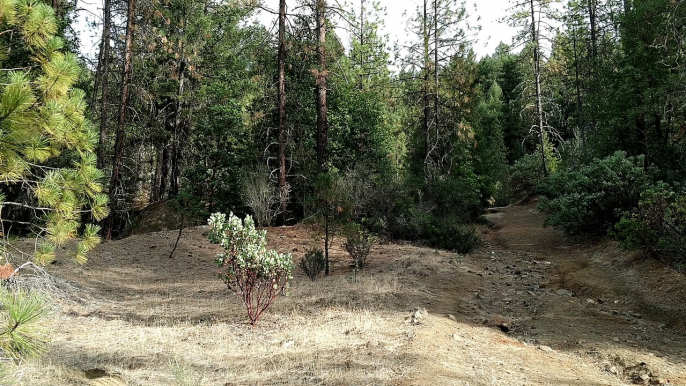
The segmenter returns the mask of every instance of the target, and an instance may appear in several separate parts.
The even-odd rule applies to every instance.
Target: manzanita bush
[[[230,213],[228,220],[225,214],[216,213],[211,215],[208,222],[211,227],[209,238],[212,243],[219,244],[224,248],[225,253],[218,255],[215,261],[219,269],[219,275],[226,285],[232,291],[244,302],[252,325],[255,325],[260,316],[273,302],[280,295],[285,294],[288,287],[288,280],[292,279],[293,263],[291,253],[280,254],[273,250],[266,250],[266,230],[256,230],[254,220],[248,214],[244,221]]]

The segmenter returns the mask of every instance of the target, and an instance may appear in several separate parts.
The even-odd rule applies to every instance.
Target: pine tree
[[[29,224],[37,239],[35,261],[44,264],[53,259],[56,248],[77,237],[83,215],[89,214],[97,221],[107,216],[107,196],[102,193],[102,187],[98,181],[104,176],[97,168],[94,151],[97,135],[84,113],[86,108],[84,91],[72,88],[81,71],[75,54],[63,52],[64,41],[56,36],[57,24],[53,8],[35,0],[0,0],[0,67],[8,67],[6,60],[18,46],[30,53],[31,63],[28,68],[2,70],[0,85],[0,211],[3,259],[10,256],[9,232],[15,224],[19,226]],[[97,235],[100,227],[86,224],[75,257],[80,264],[86,261],[86,253],[100,241]]]

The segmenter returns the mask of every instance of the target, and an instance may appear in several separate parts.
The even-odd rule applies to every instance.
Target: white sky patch
[[[469,24],[474,25],[481,25],[481,30],[476,34],[473,48],[478,58],[492,54],[499,43],[511,44],[517,29],[509,26],[502,19],[510,15],[511,0],[482,0],[478,3],[473,0],[467,3],[468,14],[470,15]],[[390,48],[396,42],[402,45],[414,39],[406,30],[407,20],[419,5],[421,0],[379,0],[380,6],[386,9],[386,15],[383,28],[380,32],[389,36]],[[73,28],[80,34],[82,55],[94,60],[98,47],[102,25],[92,28],[87,21],[101,23],[103,1],[95,0],[79,1],[78,7],[82,9]],[[275,25],[277,15],[262,11],[256,18],[269,29]],[[277,12],[279,0],[263,0],[263,5],[267,8]],[[347,43],[347,32],[342,28],[338,28],[336,32],[340,35],[343,41]],[[286,0],[290,11],[296,7],[296,0]],[[355,1],[352,6],[357,8],[359,14],[359,2]],[[408,16],[402,16],[406,12]]]
[[[476,35],[476,39],[473,48],[478,58],[492,54],[499,43],[512,44],[512,38],[518,30],[509,26],[502,19],[510,14],[511,0],[482,0],[476,4],[473,0],[467,3],[467,10],[470,17],[468,22],[472,25],[481,25],[481,30]],[[386,16],[381,34],[388,34],[391,45],[396,42],[404,44],[413,39],[406,30],[407,22],[420,4],[420,0],[378,0],[381,7],[386,9]],[[274,25],[277,15],[262,11],[258,18],[263,25],[270,27]],[[270,10],[278,11],[279,0],[263,0],[263,5]],[[347,43],[347,32],[342,28],[338,28],[336,32],[341,36],[343,41]],[[287,0],[289,12],[297,5],[294,0]],[[359,0],[351,3],[359,15]],[[402,15],[407,12],[407,17]]]

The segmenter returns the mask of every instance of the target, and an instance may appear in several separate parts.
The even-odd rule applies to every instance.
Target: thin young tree
[[[409,23],[410,32],[416,35],[419,41],[407,45],[408,56],[403,60],[403,68],[410,74],[418,74],[421,78],[421,107],[423,146],[423,162],[425,176],[429,177],[445,157],[447,149],[442,149],[441,143],[445,141],[447,127],[441,116],[444,109],[441,99],[442,78],[447,75],[446,71],[451,61],[457,57],[464,57],[468,55],[470,43],[469,33],[473,27],[468,26],[465,2],[459,2],[455,0],[424,0]]]
[[[109,91],[110,62],[111,56],[112,6],[111,0],[104,0],[103,7],[103,29],[100,46],[95,82],[91,107],[94,108],[96,100],[96,96],[100,94],[100,123],[98,149],[98,166],[100,169],[104,168],[106,155],[106,140],[107,134]]]
[[[547,176],[549,172],[546,150],[550,145],[550,139],[549,128],[546,122],[546,112],[544,111],[542,74],[543,70],[543,42],[553,40],[550,36],[557,32],[553,22],[559,18],[556,6],[561,0],[527,0],[516,3],[512,9],[513,13],[509,20],[510,24],[522,28],[516,38],[519,42],[528,46],[531,54],[532,78],[534,93],[534,105],[536,121],[531,130],[537,133],[541,162],[541,169],[543,176]]]
[[[111,211],[107,226],[106,235],[107,239],[111,239],[114,226],[118,203],[122,199],[123,191],[121,170],[122,172],[123,159],[126,137],[127,113],[129,98],[129,91],[133,70],[133,39],[135,27],[136,9],[136,0],[129,0],[127,11],[127,21],[122,72],[121,99],[119,106],[118,122],[117,126],[112,170],[110,188]]]
[[[286,171],[286,150],[288,135],[286,124],[286,99],[285,76],[286,44],[286,0],[280,0],[279,5],[279,12],[278,53],[278,110],[279,132],[279,151],[278,155],[279,163],[279,170],[278,181],[280,200],[280,209],[282,217],[282,223],[286,222],[288,198],[288,189]]]
[[[316,16],[317,45],[316,49],[319,67],[315,72],[317,119],[317,163],[319,172],[326,172],[328,168],[327,152],[326,151],[328,139],[328,130],[327,93],[327,81],[328,73],[327,68],[326,45],[327,22],[326,13],[326,0],[316,0],[315,8]]]

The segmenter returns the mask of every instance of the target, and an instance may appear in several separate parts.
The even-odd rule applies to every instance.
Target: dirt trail
[[[477,324],[482,317],[482,323],[507,331],[507,336],[478,339],[476,346],[460,351],[454,358],[479,356],[477,362],[489,369],[503,369],[504,379],[484,379],[468,362],[458,367],[429,365],[431,370],[453,380],[459,374],[473,372],[471,379],[484,380],[474,384],[588,385],[635,384],[686,385],[686,340],[683,336],[686,278],[656,262],[618,251],[612,244],[585,246],[572,244],[557,230],[543,227],[543,216],[531,205],[511,207],[487,217],[493,224],[485,250],[466,257],[463,262],[463,268],[481,278],[480,284],[472,288],[474,297],[470,304],[474,317],[465,319]],[[425,342],[437,341],[436,331],[452,327],[451,325],[426,330]],[[473,341],[481,333],[473,331],[467,334],[459,333],[455,340],[460,343],[465,335]],[[440,288],[447,293],[460,293],[462,287]],[[483,347],[483,340],[495,340],[494,344]],[[482,374],[493,376],[493,371]]]
[[[492,226],[484,229],[485,247],[466,255],[402,244],[377,245],[368,259],[369,265],[356,279],[339,237],[332,247],[332,275],[312,283],[297,269],[289,296],[276,301],[255,329],[247,325],[243,307],[217,278],[212,259],[221,250],[207,242],[205,226],[185,230],[174,259],[168,257],[177,233],[173,231],[154,232],[105,243],[95,250],[88,265],[81,267],[63,256],[50,272],[80,288],[74,301],[61,304],[53,317],[48,361],[36,361],[23,365],[19,385],[94,385],[114,378],[129,386],[142,385],[417,385],[686,385],[686,277],[654,261],[618,251],[612,244],[578,245],[568,241],[559,231],[543,227],[543,216],[530,204],[487,215]],[[271,248],[292,252],[296,262],[317,239],[314,229],[306,226],[268,228],[268,242]]]

